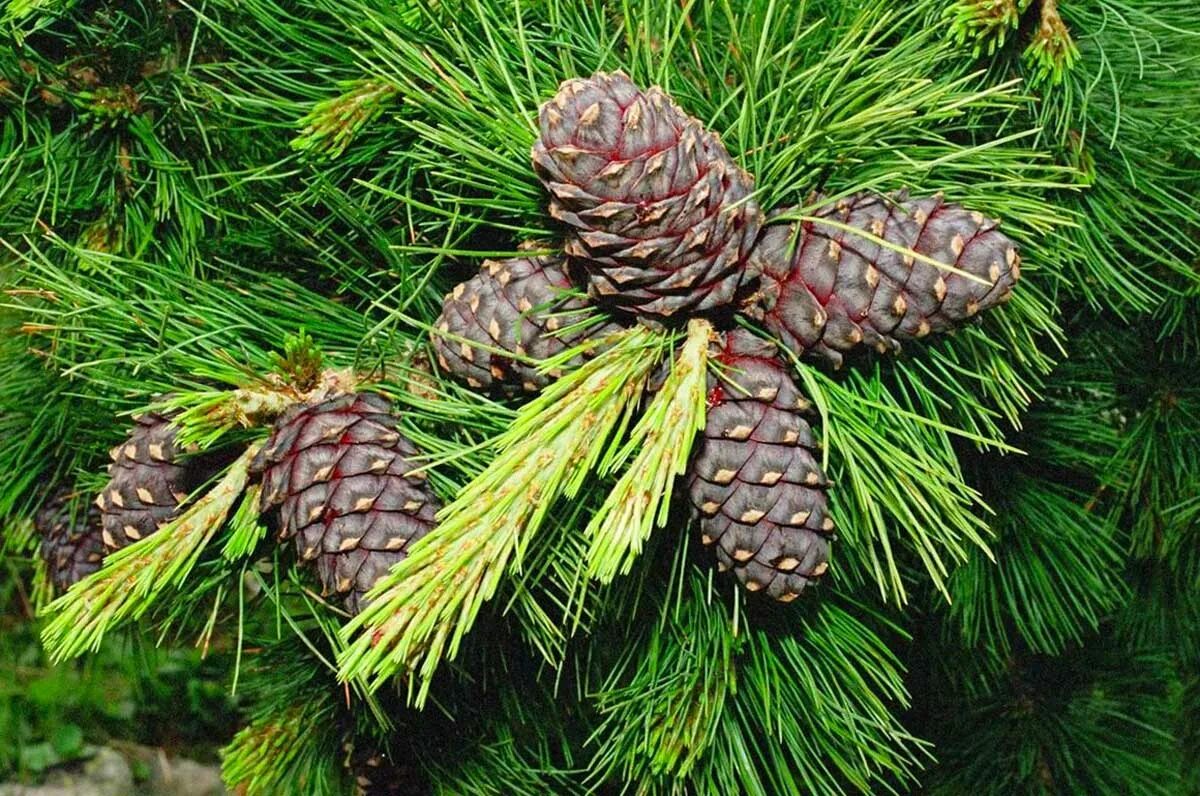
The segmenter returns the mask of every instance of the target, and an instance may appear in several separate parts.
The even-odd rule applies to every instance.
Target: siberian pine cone
[[[349,762],[354,776],[358,796],[424,796],[430,793],[430,787],[419,768],[412,762],[400,762],[383,753],[372,754],[355,749]]]
[[[901,340],[915,339],[963,325],[975,315],[1007,300],[1019,275],[1019,257],[1014,242],[998,230],[998,222],[944,201],[941,196],[913,200],[899,196],[888,199],[861,193],[820,210],[817,214],[981,278],[981,283],[888,248],[847,230],[811,221],[767,226],[754,253],[762,269],[759,306],[747,312],[761,318],[768,330],[796,353],[821,356],[840,367],[844,352],[866,344],[882,353],[899,350]]]
[[[531,150],[535,169],[551,195],[550,214],[573,229],[564,251],[586,277],[589,295],[609,308],[657,321],[718,308],[734,302],[740,286],[757,275],[750,256],[763,216],[752,197],[753,179],[733,161],[721,142],[656,86],[642,92],[622,72],[566,81],[540,111],[540,137]]]
[[[431,339],[440,366],[476,389],[496,389],[510,394],[521,390],[537,392],[553,379],[537,370],[537,363],[576,345],[586,338],[615,330],[615,324],[572,328],[586,318],[587,301],[570,293],[572,286],[559,257],[537,256],[485,262],[480,272],[448,293]],[[490,349],[512,353],[511,358]]]
[[[829,484],[820,465],[813,432],[802,415],[810,406],[790,377],[774,346],[741,329],[727,333],[714,357],[720,377],[710,377],[709,408],[703,437],[687,474],[690,501],[699,525],[703,544],[714,546],[720,570],[732,568],[740,581],[751,591],[761,591],[779,601],[790,602],[826,571],[834,524],[828,513],[826,493]]]
[[[188,495],[187,470],[180,460],[183,451],[177,442],[177,430],[168,417],[157,413],[149,413],[135,418],[135,424],[126,441],[111,451],[110,480],[95,501],[102,514],[103,541],[110,551],[118,550],[153,533],[176,517],[179,505]]]
[[[399,433],[390,402],[376,394],[345,394],[311,404],[294,406],[277,421],[272,435],[252,467],[263,474],[261,505],[264,511],[279,506],[278,524],[280,540],[295,538],[300,560],[315,561],[324,592],[344,595],[347,609],[356,614],[364,605],[364,594],[405,555],[408,545],[430,531],[440,504],[428,486],[424,473],[414,473],[417,449]]]
[[[94,505],[79,506],[77,512],[72,504],[70,490],[61,489],[39,509],[34,518],[34,526],[41,539],[39,550],[56,593],[63,593],[83,578],[99,570],[105,555],[105,546],[101,536],[100,510]]]

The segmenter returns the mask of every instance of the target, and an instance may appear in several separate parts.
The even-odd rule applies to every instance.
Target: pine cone
[[[439,503],[420,473],[412,474],[417,449],[399,433],[389,401],[375,394],[346,394],[312,404],[293,407],[277,421],[272,435],[252,468],[263,474],[262,507],[264,511],[279,505],[279,534],[281,541],[295,537],[301,561],[317,560],[318,575],[326,593],[344,595],[347,608],[355,614],[364,606],[363,595],[404,556],[407,545],[425,535],[433,526]]]
[[[183,451],[177,442],[177,430],[168,417],[156,412],[137,417],[126,441],[109,452],[113,462],[109,467],[110,481],[97,498],[95,503],[101,510],[104,543],[110,551],[118,550],[153,533],[176,517],[180,502],[188,496],[187,470],[179,460]]]
[[[572,288],[560,258],[544,256],[485,262],[481,271],[448,294],[431,340],[441,367],[477,389],[494,388],[510,394],[519,390],[538,391],[550,382],[550,376],[538,372],[535,363],[557,354],[589,337],[615,330],[614,324],[560,332],[583,320],[587,302],[566,292]],[[506,357],[488,349],[499,349],[528,359]],[[473,345],[443,335],[447,334],[478,343]]]
[[[381,753],[370,754],[355,750],[350,762],[354,775],[358,796],[425,796],[431,792],[428,784],[419,768],[412,764],[399,763],[389,756]]]
[[[40,553],[47,566],[50,579],[57,593],[63,593],[76,583],[99,569],[105,555],[105,548],[101,535],[100,511],[93,504],[76,511],[70,500],[71,492],[63,488],[41,507],[34,517],[34,526],[41,538]]]
[[[585,273],[590,296],[610,307],[657,320],[714,309],[732,303],[741,285],[756,275],[750,255],[763,215],[751,196],[754,180],[732,160],[720,141],[656,86],[642,92],[622,73],[598,73],[590,78],[564,81],[555,97],[540,110],[540,137],[531,151],[535,169],[551,194],[550,213],[574,230],[564,246],[567,254]]]
[[[1007,300],[1019,275],[1019,259],[1015,244],[997,229],[999,223],[936,197],[912,200],[856,194],[816,213],[984,279],[985,285],[878,244],[852,232],[815,222],[767,226],[754,252],[762,270],[759,306],[747,312],[762,319],[769,330],[794,352],[820,355],[840,367],[844,352],[864,343],[882,353],[899,350],[900,342],[958,327],[980,312]]]
[[[728,332],[714,358],[722,375],[710,379],[709,408],[703,439],[688,472],[689,493],[705,545],[714,545],[720,569],[732,568],[748,590],[764,592],[777,600],[789,602],[826,571],[834,524],[827,511],[827,480],[819,464],[813,432],[801,413],[809,407],[777,355],[776,347],[741,329]]]

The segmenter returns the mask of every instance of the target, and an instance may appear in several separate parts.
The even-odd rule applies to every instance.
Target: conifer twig
[[[396,87],[385,81],[372,77],[342,83],[343,92],[336,96],[316,102],[312,108],[300,121],[301,131],[291,142],[292,149],[331,159],[340,156],[361,130],[381,115],[388,105],[394,101],[398,93]]]
[[[153,534],[107,557],[101,569],[73,586],[69,591],[46,607],[45,612],[52,617],[42,633],[43,642],[52,660],[58,662],[98,649],[105,633],[127,621],[139,619],[170,589],[180,586],[192,570],[205,546],[220,528],[246,486],[249,465],[261,446],[251,446],[231,465],[222,479],[207,493],[176,518]]]
[[[573,497],[627,425],[650,374],[674,336],[639,327],[620,332],[604,341],[612,346],[549,386],[539,397],[522,408],[511,428],[496,440],[497,457],[483,473],[462,489],[457,498],[440,513],[440,525],[416,545],[368,595],[370,604],[342,630],[348,646],[339,657],[339,677],[345,681],[360,678],[373,690],[404,669],[417,675],[409,683],[409,700],[420,706],[426,699],[432,676],[443,658],[453,658],[484,603],[494,595],[507,568],[521,565],[522,556],[558,497]],[[578,353],[572,348],[543,366],[554,368]]]
[[[287,708],[276,715],[260,717],[240,730],[223,750],[222,776],[227,786],[246,796],[265,796],[286,790],[283,784],[293,782],[297,772],[326,774],[316,782],[306,783],[315,789],[320,788],[338,772],[333,760],[316,756],[310,738],[315,728],[325,727],[335,715],[328,700],[311,698]]]
[[[1041,0],[1040,21],[1023,56],[1030,62],[1033,69],[1031,82],[1035,84],[1046,81],[1053,85],[1060,83],[1067,72],[1071,70],[1079,58],[1079,52],[1069,31],[1058,10],[1057,0]]]
[[[693,441],[705,424],[708,350],[713,331],[710,323],[702,318],[689,321],[687,339],[669,375],[635,428],[625,446],[602,468],[607,472],[616,471],[638,447],[638,454],[591,520],[585,533],[591,541],[588,553],[588,574],[602,582],[610,582],[616,575],[628,572],[653,528],[665,524],[675,478],[686,470]]]

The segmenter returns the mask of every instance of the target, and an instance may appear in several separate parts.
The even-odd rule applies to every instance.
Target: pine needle
[[[639,445],[639,452],[590,522],[584,534],[591,539],[588,555],[588,575],[605,583],[609,582],[618,574],[627,574],[653,528],[666,522],[675,478],[685,472],[695,437],[705,424],[708,349],[713,330],[710,323],[700,318],[689,322],[687,340],[671,372],[632,433],[629,441],[605,470],[616,470]]]
[[[174,520],[151,535],[107,557],[101,570],[76,584],[65,594],[47,606],[46,613],[52,617],[42,634],[43,642],[52,661],[59,662],[99,648],[105,634],[123,623],[140,618],[174,587],[179,587],[189,575],[205,546],[220,528],[246,486],[249,465],[260,447],[254,444],[232,465],[217,485]]]
[[[262,484],[253,484],[245,490],[244,497],[230,521],[230,533],[222,552],[223,557],[230,561],[235,561],[252,553],[260,541],[266,536],[267,528],[260,520],[259,502]]]
[[[0,554],[22,555],[35,549],[37,533],[33,522],[27,519],[13,520],[0,527]]]
[[[559,497],[574,497],[613,442],[619,439],[640,399],[651,372],[675,337],[638,326],[610,337],[611,347],[553,384],[520,411],[512,427],[496,440],[497,458],[441,512],[439,526],[416,545],[369,594],[371,604],[342,630],[348,646],[339,657],[339,678],[346,681],[362,678],[373,691],[403,669],[417,674],[409,683],[409,701],[419,706],[425,702],[433,675],[443,658],[453,658],[482,607],[495,593],[507,569],[521,566],[522,555]]]

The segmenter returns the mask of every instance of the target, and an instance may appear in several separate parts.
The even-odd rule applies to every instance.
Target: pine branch
[[[344,796],[351,788],[343,760],[343,745],[352,727],[346,706],[341,703],[349,696],[335,685],[332,669],[306,646],[309,640],[299,635],[271,643],[255,655],[248,674],[247,694],[251,700],[251,720],[222,750],[222,777],[228,787],[246,796],[273,796],[284,793],[310,793],[325,796]]]
[[[908,704],[900,663],[879,636],[859,618],[837,604],[826,604],[805,626],[803,634],[752,633],[736,710],[726,714],[736,730],[723,729],[719,736],[753,743],[761,766],[743,762],[740,777],[753,784],[744,791],[759,796],[809,789],[816,794],[844,796],[853,788],[861,792],[886,791],[913,780],[930,756],[929,745],[913,736],[898,723],[890,706]],[[735,747],[713,751],[713,758],[728,760]],[[729,792],[709,787],[709,794]],[[859,606],[854,614],[865,614]]]
[[[684,783],[695,767],[704,765],[720,730],[727,702],[738,689],[738,673],[735,658],[745,643],[723,609],[714,608],[706,599],[704,583],[686,563],[676,575],[685,594],[677,607],[666,601],[648,635],[629,644],[593,698],[601,719],[588,740],[596,749],[589,768],[595,781],[652,781],[662,778]]]
[[[623,466],[634,450],[638,452],[583,533],[592,540],[587,555],[588,575],[606,584],[619,574],[627,574],[653,528],[666,524],[674,481],[686,470],[693,442],[705,424],[708,351],[714,333],[711,324],[703,320],[691,320],[688,326],[687,339],[669,374],[622,449],[599,465],[600,474],[611,473]]]
[[[217,485],[157,532],[107,557],[101,570],[78,583],[45,608],[50,619],[42,633],[43,642],[52,660],[58,662],[97,649],[106,634],[117,627],[145,615],[156,603],[185,582],[204,548],[220,528],[246,487],[249,465],[260,446],[252,445],[229,469]]]
[[[610,445],[622,436],[653,367],[674,338],[639,327],[620,333],[609,348],[557,381],[520,411],[511,429],[494,442],[498,457],[441,512],[437,528],[413,546],[409,554],[369,593],[370,605],[343,630],[349,645],[339,658],[340,678],[366,680],[373,691],[397,673],[409,673],[409,699],[420,706],[427,698],[433,674],[443,658],[453,658],[484,603],[494,595],[509,565],[519,569],[524,554],[558,497],[575,497]],[[578,354],[571,348],[560,359],[565,363]],[[562,364],[551,359],[543,365],[548,371]]]
[[[1040,21],[1037,29],[1024,53],[1024,58],[1032,64],[1033,74],[1030,80],[1035,84],[1045,82],[1051,85],[1059,84],[1080,59],[1079,51],[1067,27],[1059,14],[1057,0],[1040,0]]]
[[[977,553],[953,574],[949,582],[950,618],[960,626],[963,644],[1002,658],[1010,654],[1018,637],[1024,648],[1036,653],[1059,654],[1097,630],[1102,619],[1127,598],[1127,591],[1118,577],[1123,558],[1114,540],[1113,528],[1085,509],[1086,496],[1075,494],[1055,484],[1011,473],[1009,468],[1001,467],[1000,472],[1010,476],[997,483],[997,528],[993,561]]]
[[[1031,3],[1031,0],[955,0],[946,7],[946,16],[950,18],[952,35],[960,44],[971,43],[976,57],[985,52],[990,55],[1003,48],[1008,34],[1018,28],[1021,16]]]
[[[1174,796],[1178,791],[1178,751],[1170,731],[1173,718],[1167,687],[1172,678],[1170,658],[1153,650],[1123,649],[1098,642],[1078,654],[1059,658],[1027,655],[1010,659],[1007,668],[982,696],[967,700],[953,688],[927,694],[938,703],[929,723],[939,750],[940,764],[929,772],[926,791],[937,796],[969,792],[989,796],[1040,796],[1047,793],[1085,793],[1100,796],[1119,796],[1133,792],[1150,796]]]
[[[574,773],[550,762],[556,750],[549,745],[557,738],[537,738],[537,745],[530,744],[528,740],[516,737],[518,728],[502,725],[495,728],[495,737],[469,750],[463,758],[434,761],[432,765],[434,785],[432,793],[438,796],[542,796],[553,793],[557,796],[585,796],[589,792]]]
[[[1054,22],[1047,52],[1067,47],[1062,57],[1073,64],[1060,72],[1061,82],[1042,85],[1043,97],[1028,110],[1043,130],[1046,145],[1075,170],[1077,182],[1089,188],[1069,200],[1078,214],[1079,225],[1066,231],[1056,248],[1062,260],[1060,270],[1072,281],[1072,292],[1094,307],[1110,308],[1121,316],[1152,310],[1174,296],[1195,288],[1200,275],[1194,267],[1200,252],[1196,231],[1200,229],[1200,209],[1189,176],[1200,149],[1200,132],[1188,121],[1200,113],[1200,101],[1190,89],[1200,77],[1200,64],[1194,56],[1200,25],[1193,4],[1183,0],[1163,0],[1149,5],[1103,1],[1050,3],[1060,22]],[[1162,130],[1177,131],[1164,138]]]
[[[334,709],[328,699],[314,700],[312,695],[305,695],[296,705],[276,715],[261,718],[244,727],[223,751],[222,776],[227,786],[246,796],[271,796],[303,788],[303,792],[317,796],[343,796],[348,792],[345,775],[337,761],[338,746],[328,743],[314,743],[314,732],[324,736]]]
[[[965,483],[950,438],[954,435],[997,450],[1014,450],[999,439],[977,435],[923,414],[938,402],[932,393],[915,399],[870,377],[852,372],[844,382],[837,382],[807,366],[797,363],[806,394],[814,401],[824,422],[828,470],[839,485],[829,493],[845,544],[840,547],[839,576],[856,583],[874,583],[882,598],[904,604],[909,597],[901,572],[902,550],[915,554],[934,586],[945,593],[945,582],[953,563],[965,561],[972,547],[986,551],[987,522],[979,514],[987,510],[977,490]]]
[[[302,130],[291,142],[292,148],[315,156],[333,159],[342,154],[353,139],[363,128],[380,116],[397,95],[397,90],[386,82],[376,79],[361,79],[345,84],[343,93],[336,97],[318,102],[300,122]]]

